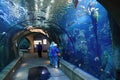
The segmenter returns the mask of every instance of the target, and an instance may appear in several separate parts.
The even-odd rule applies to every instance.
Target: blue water
[[[14,35],[19,31],[23,29],[23,26],[22,26],[17,23],[21,22],[26,14],[26,12],[24,8],[19,5],[14,3],[10,0],[0,0],[0,71],[8,64],[18,56],[18,54],[16,54],[13,50],[13,45],[12,41],[13,43],[12,39],[13,35]]]
[[[79,4],[78,4],[76,9],[73,8],[73,6],[70,6],[69,10],[67,10],[65,16],[64,14],[64,19],[59,20],[58,24],[62,24],[62,25],[67,32],[68,34],[69,35],[63,34],[60,35],[61,41],[63,44],[61,43],[62,46],[64,46],[62,50],[63,55],[62,53],[64,59],[80,68],[89,73],[102,80],[106,80],[108,79],[112,80],[115,78],[114,73],[114,65],[112,57],[113,52],[112,51],[112,46],[111,31],[109,23],[108,14],[104,7],[94,0],[88,0],[79,2]],[[71,36],[70,38],[69,40],[69,36]],[[65,22],[67,23],[64,23]]]
[[[114,65],[112,55],[113,54],[112,49],[112,42],[110,25],[109,24],[108,13],[103,6],[100,5],[97,1],[93,0],[78,0],[79,2],[76,8],[75,9],[72,2],[68,6],[62,7],[65,11],[65,13],[60,13],[61,8],[59,8],[58,7],[58,12],[52,17],[54,17],[53,22],[57,24],[60,27],[56,29],[61,29],[61,32],[60,30],[56,30],[54,31],[55,28],[49,28],[49,30],[52,30],[57,33],[57,35],[53,34],[51,34],[53,38],[56,36],[60,38],[60,43],[59,43],[63,59],[82,69],[87,72],[100,79],[101,80],[114,80],[115,76],[114,75]],[[10,0],[0,0],[0,70],[1,70],[9,63],[14,59],[16,58],[15,54],[12,48],[9,48],[12,46],[11,39],[14,34],[23,29],[23,26],[18,24],[19,23],[24,22],[24,18],[27,13],[27,11],[23,8],[24,4],[21,0],[20,5],[14,3]]]

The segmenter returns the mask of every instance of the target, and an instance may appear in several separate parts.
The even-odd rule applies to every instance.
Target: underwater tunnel
[[[35,40],[37,45],[38,44],[38,40],[44,43],[43,39],[47,40],[48,42],[46,46],[44,46],[44,52],[46,52],[49,47],[50,43],[53,41],[58,44],[59,50],[60,48],[61,57],[62,59],[78,68],[95,77],[100,80],[120,80],[120,46],[120,16],[119,1],[111,0],[112,1],[104,0],[0,0],[0,69],[1,75],[4,68],[14,60],[20,57],[21,49],[25,52],[30,52],[28,53],[33,54],[37,51],[36,50]]]

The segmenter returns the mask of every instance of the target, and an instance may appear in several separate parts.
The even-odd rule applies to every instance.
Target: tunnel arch
[[[46,36],[49,40],[49,37],[41,32],[37,31],[39,32],[33,32],[26,30],[28,31],[24,31],[24,30],[20,32],[18,32],[15,36],[14,34],[13,41],[15,41],[14,44],[15,42],[14,46],[15,48],[15,52],[19,53],[19,43],[20,43],[22,39],[29,35],[30,35],[34,34],[32,35],[39,34]],[[15,47],[17,43],[18,46],[16,47]],[[31,41],[30,44],[31,46]],[[37,30],[39,30],[38,28]],[[34,29],[33,28],[33,30],[34,30]],[[35,28],[35,30],[36,30],[36,29]],[[40,28],[40,30],[41,30],[41,29]],[[28,38],[28,40],[29,40],[29,39]]]
[[[56,34],[56,32],[60,32],[61,33],[67,34],[68,37],[72,43],[73,49],[74,49],[74,45],[73,45],[74,44],[72,38],[69,35],[66,30],[56,23],[51,21],[48,21],[48,20],[44,22],[47,23],[47,25],[49,26],[49,28],[44,26],[41,26],[39,25],[41,27],[37,27],[33,25],[33,26],[31,30],[33,29],[34,30],[34,29],[42,29],[44,32],[47,32],[47,30],[49,30],[51,28],[54,29],[53,32],[50,33],[54,33],[54,35],[56,35],[56,38],[54,37],[51,39],[50,40],[52,41],[53,38],[53,41],[54,41],[59,44],[59,37],[57,37],[58,34]],[[25,22],[29,22],[30,21],[33,20],[33,21],[36,21],[37,20],[37,21],[41,21],[41,17],[38,18],[34,18],[34,19],[28,19],[28,20],[24,20],[12,26],[12,27],[10,27],[10,29],[9,28],[7,32],[9,32],[12,31],[12,29],[14,29],[15,26],[17,26],[17,25],[22,25],[24,27],[21,29],[21,31],[18,31],[18,33],[16,33],[15,35],[21,35],[24,34],[24,32],[26,32],[25,34],[27,34],[27,32],[30,33],[28,32],[29,30],[28,29],[29,29],[29,25],[24,25]],[[11,40],[16,41],[13,36],[13,39]],[[55,40],[58,40],[58,41],[55,41]],[[51,37],[53,36],[51,35]],[[49,36],[49,34],[48,35]],[[1,39],[3,39],[1,38]],[[74,50],[74,51],[76,51]],[[28,31],[27,30],[28,30]],[[56,30],[57,30],[57,31]],[[56,31],[56,32],[55,31]],[[19,33],[20,32],[20,33]],[[22,34],[21,34],[22,33]],[[43,33],[44,34],[44,33]],[[17,37],[16,38],[17,38]],[[18,37],[19,38],[19,37]],[[16,52],[16,51],[15,52]]]

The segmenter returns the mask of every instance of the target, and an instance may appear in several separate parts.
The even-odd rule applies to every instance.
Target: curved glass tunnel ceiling
[[[110,22],[108,18],[108,14],[109,14],[104,8],[104,7],[99,4],[96,0],[0,0],[0,52],[0,70],[1,70],[9,63],[14,59],[17,57],[18,53],[14,51],[12,41],[14,35],[19,32],[23,30],[23,32],[28,29],[32,26],[32,28],[39,28],[48,33],[49,37],[54,41],[58,43],[63,59],[69,62],[77,67],[82,69],[92,75],[102,80],[112,79],[114,80],[115,76],[115,70],[114,72],[115,67],[117,67],[120,65],[114,65],[114,62],[112,57],[113,53],[112,48],[112,39],[110,26]],[[5,62],[1,62],[5,60],[6,58]]]

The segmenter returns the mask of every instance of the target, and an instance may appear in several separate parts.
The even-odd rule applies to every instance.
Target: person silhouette
[[[39,44],[37,46],[38,56],[41,57],[42,57],[42,46],[39,41]]]

